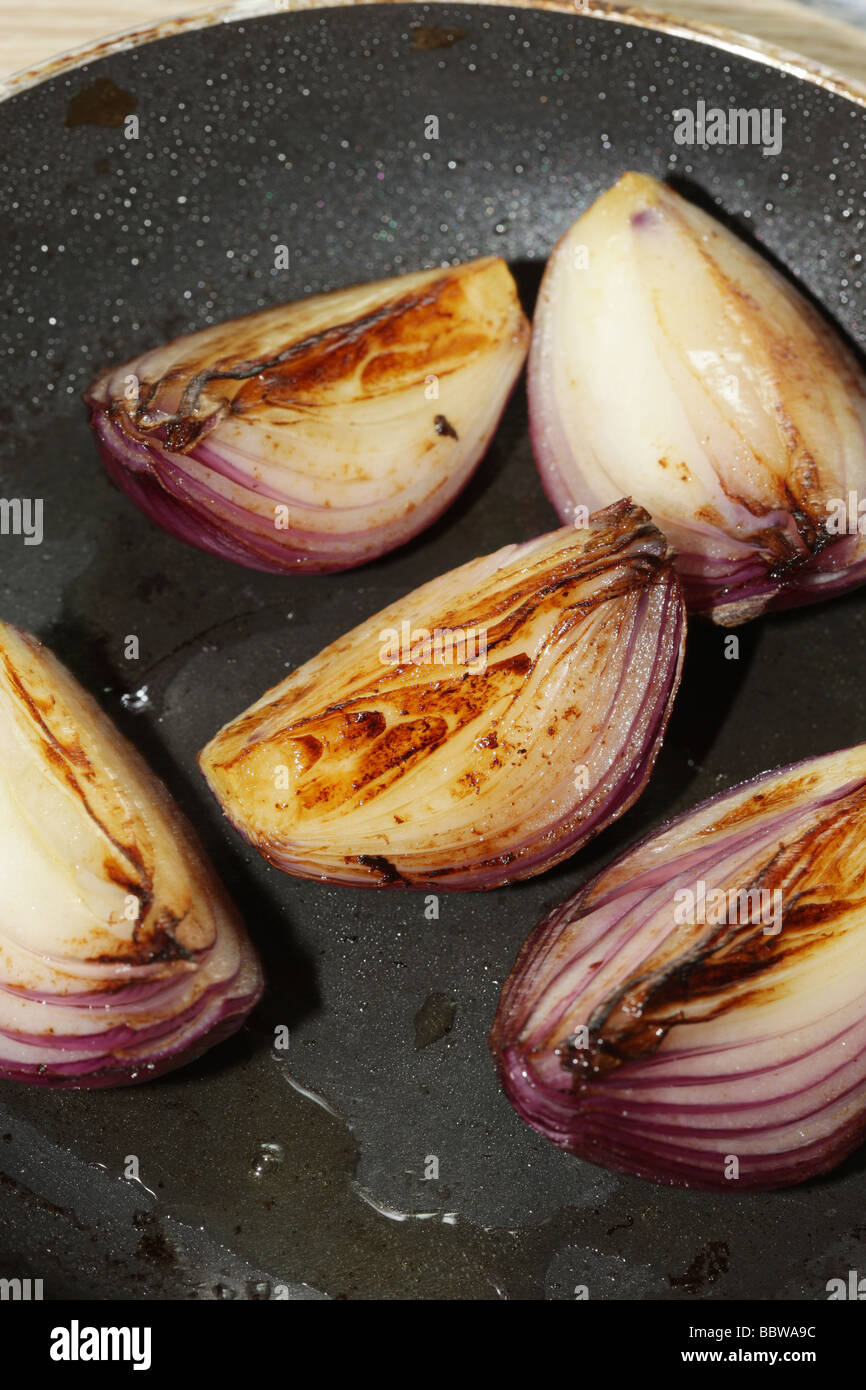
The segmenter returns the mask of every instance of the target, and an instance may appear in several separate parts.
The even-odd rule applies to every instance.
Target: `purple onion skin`
[[[92,1067],[83,1066],[80,1060],[66,1063],[55,1059],[47,1066],[0,1064],[0,1081],[11,1081],[52,1090],[105,1089],[149,1082],[198,1060],[213,1048],[235,1035],[243,1026],[262,994],[262,986],[260,982],[247,996],[224,1001],[216,1022],[209,1022],[207,1031],[193,1042],[167,1048],[161,1055],[157,1049],[140,1060],[123,1064],[116,1058],[100,1054]]]
[[[703,803],[642,839],[542,920],[523,945],[502,991],[489,1042],[503,1089],[520,1116],[551,1143],[601,1167],[668,1185],[732,1193],[792,1186],[833,1169],[866,1139],[866,911],[860,906],[866,856],[866,754],[866,745],[771,771]],[[704,878],[708,891],[779,890],[779,932],[763,931],[770,918],[673,926],[675,894]],[[648,929],[668,932],[649,945]]]
[[[756,609],[763,613],[783,612],[792,608],[809,606],[844,594],[866,582],[866,557],[851,561],[850,556],[857,548],[857,537],[846,536],[826,543],[804,562],[769,573],[766,560],[750,559],[729,568],[721,584],[713,573],[713,567],[699,554],[685,550],[677,554],[677,566],[683,593],[689,612],[696,617],[712,620],[721,606],[729,607],[732,612],[748,612]]]
[[[178,540],[237,565],[267,573],[331,574],[358,567],[410,541],[434,524],[447,511],[480,462],[484,452],[480,452],[468,472],[460,474],[460,483],[441,492],[439,502],[425,511],[418,511],[414,520],[402,520],[399,526],[380,530],[373,534],[354,533],[327,547],[314,540],[314,550],[291,544],[291,535],[284,542],[276,540],[273,526],[262,525],[239,509],[231,510],[225,502],[206,490],[196,503],[183,494],[182,484],[170,485],[166,464],[155,452],[147,468],[131,468],[119,450],[113,450],[104,440],[107,422],[101,408],[88,404],[88,419],[97,441],[97,450],[109,476],[145,516]],[[514,387],[510,389],[488,435],[492,439]],[[302,540],[313,540],[306,533]]]

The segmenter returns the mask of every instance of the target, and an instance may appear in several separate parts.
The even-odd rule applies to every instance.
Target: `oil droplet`
[[[140,712],[149,707],[150,702],[147,684],[133,692],[127,692],[121,696],[121,704],[126,710],[136,713]]]
[[[274,1167],[284,1162],[285,1156],[283,1146],[276,1143],[260,1143],[259,1151],[253,1160],[250,1171],[253,1177],[260,1178]]]

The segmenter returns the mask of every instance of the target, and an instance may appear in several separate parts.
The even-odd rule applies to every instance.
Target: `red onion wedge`
[[[260,996],[262,983],[259,963],[240,922],[189,827],[166,790],[96,704],[48,650],[28,634],[0,622],[0,1078],[54,1087],[102,1087],[147,1080],[190,1060],[236,1030]]]
[[[542,480],[562,520],[571,520],[579,506],[592,510],[627,494],[647,508],[676,551],[676,564],[689,610],[729,627],[769,610],[810,603],[860,585],[866,574],[866,377],[841,339],[799,292],[754,251],[711,217],[651,177],[628,172],[577,221],[556,246],[543,279],[533,329],[529,371],[530,414],[534,446]]]
[[[108,472],[148,516],[177,537],[227,559],[261,570],[326,572],[354,567],[399,546],[431,524],[461,491],[487,448],[526,355],[530,331],[505,262],[491,257],[451,268],[431,270],[307,298],[185,336],[99,376],[84,397]]]
[[[664,538],[641,509],[624,501],[593,516],[586,529],[568,528],[472,561],[426,584],[327,647],[217,734],[199,756],[203,773],[233,824],[277,867],[302,877],[356,885],[482,890],[535,875],[571,854],[629,807],[641,792],[653,767],[679,680],[685,629],[683,606]]]
[[[668,1184],[733,1192],[794,1184],[833,1168],[866,1137],[866,744],[763,774],[677,818],[615,861],[539,924],[522,949],[503,990],[490,1041],[506,1093],[520,1115],[553,1143],[596,1164]]]

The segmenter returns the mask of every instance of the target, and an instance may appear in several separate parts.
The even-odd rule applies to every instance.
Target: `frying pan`
[[[0,1085],[0,1276],[42,1277],[46,1298],[570,1298],[580,1283],[597,1299],[826,1298],[825,1281],[863,1263],[864,1152],[827,1177],[777,1194],[679,1192],[608,1173],[559,1153],[521,1123],[499,1092],[485,1044],[500,986],[525,935],[545,910],[657,821],[763,769],[866,739],[862,685],[866,592],[742,628],[739,660],[726,660],[722,632],[693,624],[681,692],[655,775],[636,807],[571,861],[535,881],[489,893],[441,895],[438,918],[427,920],[424,894],[343,890],[289,879],[269,868],[228,828],[196,769],[195,754],[216,728],[330,640],[423,581],[474,556],[556,526],[530,457],[524,392],[517,391],[491,451],[469,488],[442,520],[408,547],[349,575],[285,578],[248,571],[181,545],[144,520],[103,475],[87,430],[79,394],[97,370],[174,335],[309,292],[495,251],[512,264],[528,311],[551,245],[586,205],[628,167],[664,176],[763,248],[863,347],[864,99],[841,81],[793,60],[659,18],[572,6],[362,4],[346,8],[280,6],[237,20],[231,10],[112,43],[14,82],[0,107],[2,232],[7,288],[0,310],[2,495],[44,499],[44,543],[0,537],[2,614],[48,641],[162,775],[200,832],[265,958],[269,993],[241,1035],[175,1075],[131,1090],[57,1093]],[[685,148],[674,144],[672,111],[702,98],[709,105],[782,108],[784,147],[775,159],[752,147]],[[140,660],[124,659],[125,635],[139,635]],[[276,244],[289,247],[289,270],[274,270]],[[424,139],[427,115],[439,116],[439,140]],[[273,1046],[278,1025],[289,1027],[288,1049]],[[124,133],[128,113],[138,116],[138,139]]]

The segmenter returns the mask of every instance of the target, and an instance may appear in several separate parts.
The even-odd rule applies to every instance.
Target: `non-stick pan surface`
[[[559,1153],[520,1122],[499,1091],[485,1043],[502,980],[534,921],[609,856],[665,817],[762,769],[866,739],[863,681],[866,593],[743,628],[738,660],[726,659],[723,633],[693,624],[682,688],[655,775],[638,805],[571,862],[533,882],[485,894],[442,894],[432,918],[424,894],[339,890],[280,876],[232,833],[198,774],[194,755],[218,726],[327,642],[419,583],[471,557],[556,526],[532,464],[522,386],[477,477],[447,516],[403,551],[344,576],[283,578],[251,572],[186,547],[146,522],[104,476],[89,436],[79,395],[96,370],[173,335],[305,293],[494,251],[514,266],[528,311],[553,241],[627,167],[666,176],[763,246],[864,347],[865,109],[855,99],[783,66],[672,33],[588,14],[478,6],[389,4],[299,11],[193,30],[93,60],[17,92],[0,105],[0,199],[6,291],[0,306],[2,496],[44,499],[44,543],[0,536],[0,613],[49,642],[165,778],[203,837],[266,959],[269,993],[245,1031],[197,1063],[157,1083],[119,1091],[54,1093],[0,1085],[0,1275],[43,1277],[47,1297],[288,1297],[569,1298],[584,1284],[593,1298],[826,1298],[825,1282],[864,1265],[865,1152],[824,1180],[769,1195],[698,1195],[613,1175]],[[780,108],[786,117],[781,155],[750,147],[685,148],[673,142],[675,107],[706,105]],[[140,637],[140,660],[123,657],[128,634]],[[276,1026],[289,1026],[289,1049],[274,1050]],[[439,140],[425,139],[427,116],[439,117]],[[276,247],[288,247],[289,269],[274,269]]]

